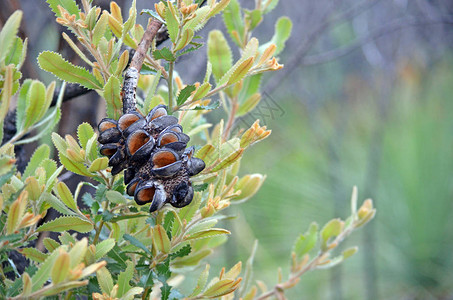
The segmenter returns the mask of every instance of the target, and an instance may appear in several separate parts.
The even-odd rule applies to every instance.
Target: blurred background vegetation
[[[236,222],[225,221],[233,232],[228,242],[208,261],[216,268],[222,265],[231,266],[238,260],[247,261],[255,239],[260,240],[255,262],[255,278],[273,284],[277,279],[277,270],[280,265],[287,275],[292,244],[299,233],[304,231],[313,220],[322,223],[336,216],[345,218],[349,211],[349,199],[353,184],[359,186],[359,199],[373,198],[378,211],[376,219],[343,246],[358,244],[361,250],[355,257],[329,271],[319,271],[305,275],[300,285],[288,294],[289,299],[453,299],[453,293],[453,150],[453,2],[448,0],[345,0],[341,1],[323,0],[313,1],[283,0],[257,30],[257,37],[265,42],[272,36],[274,23],[279,16],[286,15],[293,20],[293,33],[280,60],[286,66],[282,72],[267,75],[264,80],[265,100],[248,116],[238,123],[236,127],[245,127],[258,118],[273,131],[271,137],[248,152],[242,161],[244,173],[258,172],[267,174],[267,179],[258,194],[250,202],[230,208],[230,214],[236,216]],[[29,36],[29,55],[23,70],[25,78],[53,79],[36,66],[36,56],[43,50],[58,51],[77,64],[81,64],[61,38],[62,27],[57,25],[45,1],[27,0],[1,0],[0,5],[0,26],[15,9],[23,9],[25,14],[21,29],[22,37]],[[102,102],[96,94],[91,93],[65,103],[59,131],[63,134],[73,133],[79,123],[86,121],[96,125],[103,113]],[[205,72],[205,57],[198,55],[177,63],[177,70],[186,82],[199,80]],[[218,16],[200,35],[215,27],[224,29],[222,21]],[[137,1],[139,10],[152,7],[156,1]],[[96,4],[108,8],[109,1],[94,0]],[[117,1],[123,7],[127,7],[131,1]],[[242,0],[244,6],[252,6],[252,1]],[[147,20],[142,15],[141,24]]]

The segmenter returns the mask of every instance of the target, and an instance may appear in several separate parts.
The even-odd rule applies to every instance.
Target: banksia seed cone
[[[98,126],[100,134],[98,140],[102,145],[100,150],[101,154],[109,157],[109,164],[112,168],[111,172],[113,176],[124,170],[124,181],[127,186],[127,193],[135,198],[136,204],[143,205],[151,202],[150,213],[159,210],[166,202],[175,207],[183,207],[189,204],[193,199],[194,191],[190,181],[190,177],[197,174],[203,170],[205,166],[203,160],[193,157],[194,151],[193,147],[186,148],[190,138],[184,133],[176,117],[168,115],[165,105],[158,105],[145,117],[137,112],[127,113],[120,117],[118,121],[108,118],[102,119]]]

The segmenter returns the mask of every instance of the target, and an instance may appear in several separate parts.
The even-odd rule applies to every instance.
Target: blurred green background
[[[287,66],[279,73],[265,75],[263,86],[265,98],[250,116],[246,116],[238,126],[251,125],[257,117],[273,131],[271,137],[251,149],[242,160],[242,173],[264,173],[267,178],[259,193],[247,203],[230,208],[229,214],[238,216],[234,222],[226,221],[224,225],[234,232],[228,242],[209,259],[215,274],[224,265],[230,267],[239,260],[245,262],[250,254],[255,238],[260,241],[255,260],[254,278],[272,286],[277,281],[277,270],[280,265],[284,275],[288,274],[291,248],[296,237],[307,229],[312,220],[322,224],[334,217],[346,218],[349,213],[349,201],[353,185],[359,186],[359,200],[372,198],[378,211],[375,220],[353,235],[342,247],[359,245],[359,252],[338,267],[306,274],[299,285],[288,293],[288,299],[453,299],[453,100],[453,2],[446,0],[376,0],[312,1],[284,0],[267,16],[255,34],[263,44],[271,38],[275,21],[282,15],[288,15],[293,21],[293,33],[279,61]],[[60,52],[75,63],[80,63],[60,38],[62,28],[55,23],[45,1],[25,0],[1,0],[0,5],[0,22],[4,22],[14,9],[23,9],[26,15],[21,34],[29,37],[29,57],[24,69],[24,77],[52,79],[36,67],[35,58],[39,52],[46,49]],[[60,126],[60,133],[71,133],[79,122],[86,121],[96,124],[102,111],[93,109],[99,98],[92,94],[64,104],[65,115]],[[205,72],[205,52],[201,51],[189,59],[178,62],[177,70],[186,82],[198,80]],[[222,19],[218,17],[200,33],[204,37],[211,28],[224,29]],[[139,1],[138,9],[153,7],[154,1]],[[107,9],[109,1],[93,1]],[[239,1],[250,9],[254,1]],[[128,7],[131,1],[118,1],[122,7]]]

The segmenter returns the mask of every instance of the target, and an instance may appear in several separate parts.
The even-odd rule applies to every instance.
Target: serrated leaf
[[[192,29],[187,29],[183,31],[177,45],[175,47],[174,51],[178,51],[182,49],[188,45],[192,40],[194,36],[194,33]]]
[[[45,262],[41,264],[38,270],[32,277],[32,287],[31,291],[34,292],[40,289],[43,285],[48,279],[50,277],[52,268],[59,254],[59,249],[66,249],[66,246],[61,246],[53,252],[50,255],[45,261]]]
[[[211,170],[214,172],[215,172],[225,168],[229,166],[235,162],[242,157],[242,152],[243,154],[244,150],[243,148],[239,148],[233,152],[225,158]]]
[[[136,6],[136,0],[133,0],[131,6],[129,13],[129,16],[127,20],[124,24],[123,30],[122,33],[122,38],[127,41],[128,39],[131,40],[128,34],[130,30],[134,27],[136,20],[136,13],[137,15]]]
[[[96,271],[97,278],[99,285],[100,288],[102,292],[108,295],[110,295],[110,293],[113,288],[113,281],[112,277],[110,273],[106,267],[103,267]]]
[[[173,258],[182,257],[186,256],[190,254],[192,249],[190,245],[191,244],[188,244],[186,245],[177,251],[171,254],[172,259]]]
[[[239,46],[242,47],[242,42],[241,38],[243,37],[244,33],[244,28],[245,26],[241,12],[241,8],[238,0],[231,0],[229,4],[225,9],[223,15],[224,22],[228,32],[233,41]]]
[[[172,62],[170,61],[175,61],[176,59],[172,52],[171,52],[169,48],[165,47],[164,48],[153,51],[153,56],[156,60],[161,59],[162,59]]]
[[[97,158],[97,159],[93,161],[88,170],[89,172],[93,172],[93,173],[101,170],[105,170],[108,166],[108,158],[106,157],[100,157],[102,158]]]
[[[82,281],[74,281],[64,282],[57,285],[52,288],[45,291],[42,295],[44,296],[48,296],[57,295],[62,293],[68,290],[75,289],[84,286],[88,285],[89,281],[88,280],[84,280]]]
[[[127,261],[127,268],[122,272],[118,275],[118,288],[117,297],[121,297],[125,295],[131,288],[131,286],[129,282],[132,280],[134,272],[134,265],[131,261]]]
[[[33,154],[23,174],[23,178],[27,178],[35,173],[36,170],[45,159],[49,158],[50,153],[50,149],[48,145],[44,144],[43,144],[37,148]]]
[[[161,18],[159,14],[153,10],[148,9],[144,9],[139,13],[141,14],[145,13],[162,22],[163,23],[165,23],[165,21]]]
[[[87,169],[83,163],[75,162],[71,160],[65,156],[60,153],[59,155],[60,163],[64,165],[66,169],[72,172],[80,175],[85,176],[91,177],[92,175]]]
[[[190,236],[186,236],[185,239],[187,241],[191,240],[195,240],[212,237],[225,234],[230,234],[231,232],[225,229],[217,228],[212,228],[210,229],[202,230],[189,235]]]
[[[7,234],[11,234],[17,229],[24,214],[27,203],[28,196],[28,192],[24,191],[22,192],[21,192],[19,196],[11,205],[7,215],[6,226],[7,231],[6,229]]]
[[[214,16],[219,13],[224,9],[226,8],[230,1],[231,0],[221,0],[214,5],[216,6],[214,6],[206,17],[206,19],[212,18]]]
[[[230,48],[222,32],[218,30],[214,30],[209,33],[208,42],[208,59],[212,66],[212,72],[217,82],[221,79],[224,74],[231,68],[232,64],[232,53]]]
[[[312,249],[313,249],[317,242],[318,238],[318,227],[317,223],[313,222],[305,234],[299,236],[299,237],[296,241],[293,248],[294,253],[300,257],[301,257],[306,254]]]
[[[67,185],[63,182],[59,182],[56,187],[58,195],[63,203],[68,207],[73,210],[76,211],[78,210],[76,202],[72,194]]]
[[[201,293],[204,288],[205,288],[209,274],[210,265],[208,263],[205,268],[201,273],[197,281],[197,284],[192,293],[190,296],[193,297]]]
[[[231,85],[236,83],[243,79],[247,74],[253,65],[254,61],[254,57],[249,57],[249,58],[243,61],[238,65],[235,68],[230,77],[228,80],[227,85]]]
[[[17,34],[19,28],[23,13],[19,9],[10,16],[4,25],[0,33],[0,62],[3,62],[5,59],[15,41],[15,37]]]
[[[57,232],[61,232],[69,230],[73,230],[79,232],[88,232],[93,230],[93,226],[90,222],[79,217],[73,216],[64,216],[55,219],[51,221],[45,223],[36,229],[38,232],[47,231]]]
[[[56,241],[50,238],[46,238],[43,240],[43,244],[50,254],[52,252],[60,246],[60,244]]]
[[[154,236],[154,241],[158,250],[166,254],[170,252],[170,246],[171,246],[169,238],[164,228],[160,225],[156,225],[153,230]]]
[[[243,52],[241,57],[223,76],[219,81],[220,86],[221,85],[227,83],[232,77],[233,74],[238,74],[235,72],[239,69],[241,72],[242,68],[249,66],[242,64],[246,61],[249,61],[250,59],[255,57],[258,52],[258,41],[256,38],[252,38],[248,43]]]
[[[70,251],[69,250],[69,254],[71,258],[70,268],[72,269],[74,268],[81,263],[84,258],[88,248],[88,240],[86,237],[76,242],[75,241],[75,240],[70,242],[74,244],[74,245]],[[68,237],[66,234],[68,233],[66,231],[65,234],[60,236],[60,240],[65,240],[65,237]],[[68,236],[71,238],[72,238],[72,236]]]
[[[35,248],[22,248],[18,251],[27,258],[39,263],[40,263],[44,262],[49,255],[42,252]]]
[[[85,69],[81,67],[76,66],[65,60],[60,54],[53,52],[47,51],[43,51],[38,57],[38,62],[41,68],[46,71],[50,72],[59,78],[68,82],[78,83],[89,89],[102,89],[102,84],[98,82],[95,76]]]
[[[50,174],[50,175],[47,180],[46,185],[46,192],[50,192],[53,187],[55,183],[56,179],[62,171],[64,168],[64,166],[60,166],[54,173]]]
[[[122,115],[122,103],[120,94],[121,88],[119,79],[115,76],[111,76],[108,80],[104,88],[104,92],[103,93],[107,108],[107,113],[108,117],[112,118],[117,119]]]
[[[78,18],[80,10],[74,0],[47,0],[46,2],[48,3],[51,9],[55,14],[57,17],[61,17],[60,12],[58,8],[58,5],[62,7],[67,10],[70,15],[76,15]]]
[[[107,239],[101,242],[96,245],[96,252],[95,257],[96,261],[105,256],[115,245],[115,240],[113,239]]]
[[[51,277],[53,284],[57,284],[65,280],[69,272],[70,262],[71,258],[67,252],[61,249],[60,248],[59,254],[55,261],[54,265],[51,272]]]
[[[12,64],[18,67],[17,68],[19,70],[23,60],[22,56],[24,44],[21,38],[19,37],[15,37],[13,42],[5,58],[4,64],[7,65]]]
[[[203,84],[198,87],[193,97],[193,100],[197,100],[201,99],[206,96],[206,94],[210,91],[211,87],[211,84],[208,82],[204,82]]]
[[[129,288],[128,292],[123,295],[121,299],[128,300],[132,300],[136,298],[134,296],[141,294],[142,294],[144,289],[140,287],[134,287],[130,289]]]
[[[92,41],[95,46],[97,46],[104,35],[107,28],[108,23],[109,19],[108,13],[104,12],[99,19],[96,24],[93,30]]]
[[[278,55],[284,48],[285,46],[286,41],[287,41],[291,34],[292,28],[292,24],[291,20],[287,17],[280,17],[277,22],[275,26],[275,30],[274,34],[272,38],[268,43],[264,44],[260,47],[260,51],[264,51],[270,44],[274,44],[276,45],[276,49],[274,53],[274,56]]]
[[[85,148],[86,150],[86,146],[89,139],[94,135],[94,131],[90,124],[89,124],[85,122],[78,126],[77,133],[80,144],[84,150]]]
[[[165,10],[165,19],[169,36],[172,42],[176,44],[176,39],[178,34],[179,26],[179,22],[177,17],[175,8],[172,3],[173,2],[167,1],[167,7]]]
[[[177,97],[177,105],[179,106],[183,104],[190,96],[196,89],[197,88],[193,85],[188,85],[182,89],[179,93]]]
[[[241,279],[236,280],[230,279],[222,279],[217,282],[211,286],[207,288],[205,292],[203,292],[203,296],[206,297],[210,298],[214,298],[229,294],[230,293],[234,291],[238,286],[241,280]]]

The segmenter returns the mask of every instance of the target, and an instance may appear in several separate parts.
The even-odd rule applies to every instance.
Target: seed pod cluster
[[[98,140],[102,145],[100,150],[101,154],[109,157],[109,164],[112,168],[111,172],[113,176],[124,170],[124,182],[127,186],[127,193],[134,198],[137,204],[143,205],[151,202],[150,213],[159,210],[166,202],[175,207],[183,207],[189,204],[193,199],[194,191],[189,178],[204,170],[205,164],[203,160],[194,157],[194,147],[186,148],[190,137],[185,134],[176,117],[167,114],[166,106],[158,105],[152,109],[146,117],[135,111],[127,113],[121,116],[118,121],[106,117],[99,123],[98,127],[100,134]]]

